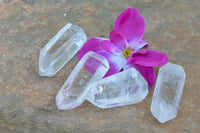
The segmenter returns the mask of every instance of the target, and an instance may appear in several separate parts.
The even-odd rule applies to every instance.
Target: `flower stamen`
[[[123,49],[123,55],[126,59],[127,58],[131,55],[132,51],[132,49],[125,47],[127,48]]]

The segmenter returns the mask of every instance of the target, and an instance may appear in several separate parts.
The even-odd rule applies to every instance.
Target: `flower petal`
[[[114,55],[102,50],[103,51],[98,51],[97,53],[105,57],[106,57],[106,58],[108,61],[110,68],[106,74],[105,74],[104,78],[117,73],[126,65],[126,59],[120,56]]]
[[[148,84],[148,88],[150,89],[154,84],[156,79],[156,75],[154,70],[153,67],[149,67],[141,66],[136,64],[132,64],[132,63],[128,65],[126,65],[125,69],[124,67],[125,70],[133,67],[136,69],[137,69],[147,82]]]
[[[87,52],[92,51],[96,52],[99,51],[103,50],[102,45],[101,47],[101,42],[106,39],[96,37],[92,37],[94,38],[89,39],[83,46],[79,51],[77,54],[78,59],[80,60]]]
[[[91,51],[93,51],[105,57],[108,61],[110,68],[107,73],[106,73],[104,77],[107,77],[116,73],[120,71],[126,63],[126,59],[121,56],[115,55],[108,52],[103,49],[101,45],[102,41],[106,40],[107,39],[94,37],[92,38],[86,42],[78,53],[77,56],[79,60],[88,52]],[[90,66],[95,65],[97,64],[92,64],[96,62],[89,62],[87,65],[87,62],[85,66],[88,71],[92,72],[93,69],[90,70]]]
[[[133,61],[133,54],[137,53],[135,51],[133,51],[130,56],[129,56],[127,60],[127,64],[134,62]],[[148,52],[145,50],[138,50],[137,52],[139,55],[139,53],[142,54],[146,54]]]
[[[110,38],[111,42],[113,42],[118,48],[122,50],[126,48],[126,45],[128,48],[128,43],[124,37],[119,33],[118,32],[113,30],[113,31],[110,32]]]
[[[134,50],[135,48],[137,50],[142,48],[146,46],[148,47],[149,45],[147,41],[142,40],[140,41],[139,42],[137,45],[132,45]]]
[[[167,63],[168,61],[168,56],[164,53],[158,52],[160,51],[150,50],[140,50],[136,51],[135,53],[133,53],[131,57],[132,59],[129,58],[128,61],[129,64],[130,62],[136,64],[143,66],[145,66],[150,67],[163,65]]]
[[[103,41],[102,41],[101,45],[104,50],[112,54],[120,55],[120,49],[113,44],[110,40],[105,40]]]
[[[129,44],[134,45],[130,47],[133,47],[139,43],[139,41],[141,41],[145,31],[145,22],[144,18],[140,15],[138,9],[128,8],[119,15],[116,20],[114,26],[114,30],[119,32],[119,33],[125,37]]]

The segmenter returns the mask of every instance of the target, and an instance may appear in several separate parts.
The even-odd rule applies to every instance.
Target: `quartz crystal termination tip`
[[[81,105],[85,99],[85,98],[87,94],[90,89],[91,84],[96,81],[102,79],[104,75],[105,75],[109,68],[109,65],[105,57],[91,51],[84,55],[84,56],[78,63],[73,70],[68,78],[59,91],[56,97],[56,103],[59,110],[63,110],[72,109]]]
[[[169,63],[167,63],[167,64],[160,68],[156,83],[152,101],[150,111],[151,109],[152,114],[156,119],[162,123],[164,123],[176,117],[177,115],[180,102],[183,90],[185,79],[186,76],[184,71],[183,67],[175,64]]]
[[[147,96],[148,92],[148,85],[146,81],[143,77],[136,69],[132,68],[124,71],[113,75],[98,81],[93,84],[92,85],[90,91],[86,97],[88,101],[100,108],[110,108],[114,107],[127,105],[139,103],[140,102]]]
[[[76,54],[87,40],[87,37],[81,27],[68,23],[52,38],[40,52],[39,61],[39,72],[40,76],[51,77],[55,75],[72,57]]]

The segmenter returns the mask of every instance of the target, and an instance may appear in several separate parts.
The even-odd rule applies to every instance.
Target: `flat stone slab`
[[[40,132],[53,133],[67,133],[65,132],[86,133],[102,132],[109,133],[126,133],[141,132],[155,133],[159,132],[166,133],[172,132],[193,133],[198,133],[200,130],[199,122],[200,124],[200,93],[199,88],[200,84],[199,80],[200,74],[199,68],[200,64],[200,29],[199,0],[169,0],[165,1],[147,0],[139,0],[135,1],[131,0],[122,1],[100,0],[96,1],[88,0],[68,0],[62,1],[52,0],[46,1],[24,0],[4,0],[0,2],[0,132],[7,133],[36,133]],[[169,57],[169,62],[183,66],[187,76],[177,117],[170,121],[163,124],[159,123],[151,114],[150,109],[154,88],[152,87],[147,96],[141,103],[132,105],[107,109],[101,109],[85,101],[81,106],[71,110],[63,111],[58,111],[55,101],[55,97],[57,93],[78,62],[77,57],[73,57],[53,78],[46,78],[39,76],[38,61],[40,51],[48,42],[66,23],[70,22],[81,27],[85,32],[89,38],[94,36],[108,38],[110,32],[113,28],[114,22],[119,13],[130,7],[137,8],[145,19],[146,25],[144,39],[150,43],[149,49],[157,50],[166,53]],[[155,68],[157,75],[159,67]],[[68,15],[64,16],[65,12]]]

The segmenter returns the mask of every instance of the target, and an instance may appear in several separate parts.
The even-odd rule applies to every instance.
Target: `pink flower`
[[[146,41],[142,40],[145,30],[145,22],[144,18],[140,15],[138,10],[136,9],[128,8],[118,16],[115,22],[114,26],[114,30],[110,32],[110,39],[101,38],[97,37],[94,37],[88,40],[77,54],[79,61],[88,51],[93,51],[106,57],[109,63],[110,67],[110,68],[104,77],[105,77],[118,73],[121,69],[125,70],[130,68],[133,67],[139,71],[141,73],[148,83],[148,87],[151,88],[155,82],[156,78],[156,75],[153,66],[157,66],[166,64],[168,62],[168,58],[166,54],[153,50],[149,50],[145,49],[139,50],[142,48],[149,45]]]

